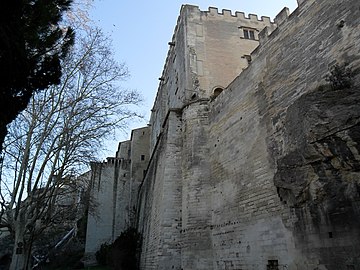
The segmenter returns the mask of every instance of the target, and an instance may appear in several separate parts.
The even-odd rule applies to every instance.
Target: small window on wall
[[[213,92],[213,96],[216,97],[223,91],[223,88],[218,87],[216,88],[215,88]]]
[[[267,268],[265,269],[270,270],[279,270],[279,267],[278,260],[268,260]]]
[[[255,34],[254,30],[247,29],[243,29],[244,37],[246,39],[255,40]]]
[[[216,99],[219,94],[223,91],[223,88],[218,86],[219,87],[215,87],[215,89],[213,91],[212,95],[210,96],[210,100],[212,101]]]
[[[141,155],[141,160],[145,160],[145,155]]]

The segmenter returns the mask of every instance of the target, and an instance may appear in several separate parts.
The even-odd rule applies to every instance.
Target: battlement
[[[113,165],[117,166],[121,163],[122,162],[120,161],[124,159],[113,157],[107,157],[106,160],[103,161],[103,164],[106,165]]]
[[[277,25],[278,26],[285,22],[289,16],[290,14],[290,12],[288,8],[286,7],[284,7],[276,16],[274,20]]]
[[[276,15],[276,16],[274,20],[274,25],[276,25],[276,28],[272,29],[268,27],[266,27],[259,32],[259,38],[260,46],[255,49],[252,53],[254,55],[259,48],[259,47],[267,42],[273,33],[279,31],[279,27],[280,29],[284,23],[285,24],[288,21],[291,14],[290,13],[289,8],[285,7]]]
[[[207,13],[210,15],[217,15],[227,17],[233,17],[238,19],[239,20],[248,20],[254,22],[260,21],[270,23],[268,24],[272,23],[270,17],[266,16],[261,16],[259,20],[258,15],[254,14],[248,14],[248,16],[246,16],[244,12],[235,11],[234,15],[231,10],[226,9],[222,9],[222,13],[217,10],[219,9],[214,7],[210,7],[209,6],[208,11],[201,11]]]

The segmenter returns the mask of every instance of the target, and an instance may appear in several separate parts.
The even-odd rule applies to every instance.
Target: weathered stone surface
[[[145,174],[149,158],[149,150],[150,136],[148,126],[131,131],[131,140],[120,143],[115,157],[109,158],[104,162],[96,163],[92,163],[91,184],[92,182],[91,199],[91,207],[88,217],[87,230],[84,261],[88,264],[95,264],[95,254],[103,243],[111,243],[124,231],[131,226],[135,226],[135,217],[136,211],[135,206],[137,201],[139,186]]]
[[[138,224],[139,230],[144,239],[142,248],[141,263],[143,269],[178,269],[181,264],[181,250],[179,241],[180,237],[181,221],[181,169],[180,165],[181,161],[181,148],[182,144],[181,131],[181,115],[176,111],[170,111],[167,117],[168,120],[164,126],[157,145],[149,163],[148,171],[142,184],[139,195],[139,207]]]
[[[341,269],[341,265],[346,265],[355,258],[360,250],[359,231],[356,229],[360,223],[357,206],[360,201],[360,158],[359,154],[360,136],[360,92],[358,88],[334,90],[328,86],[323,89],[318,89],[302,96],[288,108],[283,128],[285,130],[284,139],[286,143],[282,153],[275,155],[277,160],[277,170],[274,179],[281,200],[295,210],[298,218],[294,230],[298,246],[308,246],[317,242],[328,241],[327,250],[321,250],[321,245],[312,249],[312,253],[319,252],[320,257],[325,259],[328,269]],[[341,256],[338,255],[339,243],[342,249]],[[316,239],[309,239],[308,235],[315,235]]]
[[[146,175],[139,187],[137,210],[137,227],[143,235],[143,245],[141,255],[141,269],[240,269],[337,270],[360,269],[360,202],[360,53],[360,2],[356,0],[298,0],[299,6],[291,15],[285,8],[277,17],[277,28],[266,16],[259,20],[254,14],[246,18],[243,13],[224,10],[220,13],[214,7],[203,13],[195,6],[183,6],[169,51],[150,120],[150,151]],[[335,90],[326,79],[330,68],[336,64],[352,70],[351,87]],[[256,36],[261,38],[260,42],[245,39],[244,29],[256,29]]]

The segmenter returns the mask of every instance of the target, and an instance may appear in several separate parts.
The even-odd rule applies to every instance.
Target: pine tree
[[[48,86],[60,83],[61,73],[61,66],[60,59],[66,55],[74,40],[74,31],[69,27],[65,27],[60,24],[61,22],[63,13],[69,9],[73,0],[6,0],[2,2],[0,10],[0,127],[0,153],[2,150],[2,145],[7,132],[7,125],[12,122],[21,111],[25,109],[34,92],[47,88]]]

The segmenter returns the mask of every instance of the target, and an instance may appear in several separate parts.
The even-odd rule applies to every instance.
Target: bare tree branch
[[[62,83],[57,86],[53,86],[34,96],[26,110],[20,115],[10,127],[4,150],[6,166],[0,182],[0,227],[7,227],[11,232],[16,243],[21,242],[29,257],[33,245],[43,231],[49,230],[59,222],[76,222],[76,213],[79,206],[78,196],[78,189],[85,190],[89,187],[91,179],[76,180],[76,176],[82,172],[94,158],[97,151],[101,148],[104,141],[111,132],[126,125],[126,120],[131,119],[139,115],[128,106],[138,104],[141,100],[140,96],[136,91],[121,90],[117,81],[125,79],[128,75],[128,70],[124,64],[119,64],[114,61],[108,38],[102,34],[100,30],[93,28],[89,35],[79,37],[73,50],[64,58]]]

